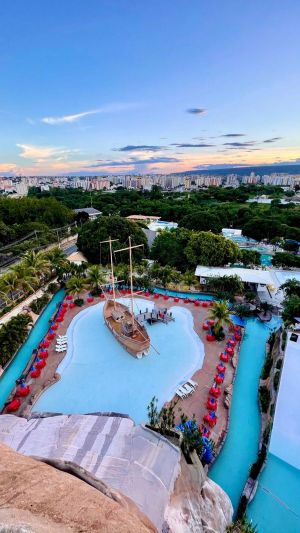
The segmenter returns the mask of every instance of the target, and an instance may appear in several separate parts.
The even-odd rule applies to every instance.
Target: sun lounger
[[[198,387],[198,383],[192,380],[193,379],[188,379],[190,380],[187,380],[187,384],[193,387],[194,389]]]
[[[186,394],[184,394],[179,388],[176,392],[176,396],[177,395],[182,399],[186,398]]]
[[[67,349],[67,344],[63,344],[65,345],[56,345],[56,350],[59,349],[65,349],[63,350]]]
[[[67,347],[63,348],[54,349],[56,350],[54,351],[58,353],[65,352],[67,349]]]

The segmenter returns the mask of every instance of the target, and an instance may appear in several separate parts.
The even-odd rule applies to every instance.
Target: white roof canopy
[[[207,267],[198,265],[195,271],[195,275],[200,277],[207,278],[219,277],[228,276],[232,276],[236,275],[244,282],[265,285],[271,285],[274,283],[271,275],[269,271],[265,271],[258,269],[234,268],[212,267]]]

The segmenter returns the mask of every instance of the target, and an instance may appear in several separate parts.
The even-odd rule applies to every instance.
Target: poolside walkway
[[[163,297],[156,299],[149,297],[150,300],[154,301],[156,306],[160,308],[168,308],[178,306],[187,308],[193,316],[194,322],[194,329],[204,344],[205,355],[202,368],[195,372],[192,379],[198,383],[198,386],[191,396],[179,400],[177,396],[173,398],[177,401],[177,410],[176,423],[180,423],[180,414],[185,413],[190,419],[194,414],[200,425],[203,421],[203,416],[209,411],[206,407],[206,403],[210,387],[212,386],[214,377],[217,372],[216,367],[220,362],[219,357],[220,353],[224,351],[229,334],[224,341],[218,342],[208,342],[206,339],[207,332],[202,330],[202,324],[207,318],[210,309],[201,306],[197,307],[192,302],[184,304],[182,300],[174,303],[174,299],[164,300]],[[218,401],[217,415],[218,419],[217,423],[211,431],[211,437],[215,442],[217,446],[222,442],[226,434],[229,416],[229,410],[224,404],[224,394],[222,394]],[[220,386],[223,393],[226,388],[232,384],[235,372],[235,370],[231,363],[227,363],[224,383]],[[238,342],[235,351],[236,356],[238,355],[239,347]]]

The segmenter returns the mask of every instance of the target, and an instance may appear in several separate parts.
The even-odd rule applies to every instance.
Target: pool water
[[[250,504],[247,511],[248,516],[257,527],[259,533],[296,533],[300,531],[300,471],[269,452],[266,466],[260,475],[258,488],[254,499]]]
[[[230,414],[230,420],[229,431],[223,448],[219,456],[209,472],[209,476],[225,490],[229,496],[236,511],[245,484],[247,480],[250,467],[257,457],[261,424],[258,403],[258,389],[259,379],[265,356],[265,345],[272,329],[279,326],[278,319],[274,319],[266,325],[255,319],[248,319],[246,325],[244,338],[241,347],[235,382]]]
[[[161,294],[166,294],[171,297],[186,298],[188,298],[192,300],[196,300],[211,301],[217,299],[213,296],[208,294],[202,293],[195,293],[172,290],[160,288],[155,288],[153,292]]]
[[[263,266],[272,266],[272,260],[273,256],[270,254],[262,254],[264,253],[260,254],[260,259],[262,267]]]
[[[123,347],[119,344],[105,325],[103,319],[103,302],[80,312],[72,321],[68,329],[68,352],[58,369],[61,379],[44,393],[34,406],[33,411],[69,413],[112,412],[128,414],[137,424],[147,420],[147,406],[154,395],[159,399],[158,408],[162,407],[164,402],[171,399],[179,385],[192,376],[195,371],[202,366],[205,348],[193,328],[193,317],[187,309],[175,307],[171,309],[176,321],[166,324],[158,323],[147,327],[152,345],[149,355],[141,359],[136,359],[125,351]],[[153,302],[139,298],[134,304],[142,311],[153,308]],[[158,355],[153,347],[160,353]]]
[[[19,378],[26,367],[32,355],[32,351],[36,348],[49,329],[49,321],[54,313],[57,305],[64,297],[64,290],[62,289],[56,293],[43,312],[35,324],[27,339],[18,352],[3,374],[0,379],[0,409],[2,409],[15,384],[16,380]]]

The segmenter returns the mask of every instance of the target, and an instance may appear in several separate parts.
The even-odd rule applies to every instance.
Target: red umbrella
[[[36,368],[40,370],[46,366],[46,362],[43,358],[41,361],[39,361],[35,364]]]
[[[209,393],[216,398],[218,398],[219,397],[221,393],[221,389],[218,387],[214,387],[214,386],[210,388]]]
[[[16,412],[19,408],[21,404],[21,403],[20,399],[16,398],[15,398],[8,404],[7,408],[7,412]]]
[[[208,324],[206,323],[208,322],[204,322],[202,325],[202,329],[204,330],[208,330],[209,328]]]
[[[67,295],[66,299],[69,301],[72,300],[73,296],[72,298],[72,295]]]
[[[40,375],[41,374],[41,370],[37,369],[36,369],[32,371],[30,375],[31,375],[32,378],[38,378]]]
[[[215,336],[210,334],[207,334],[206,338],[208,342],[212,342],[216,340]]]

